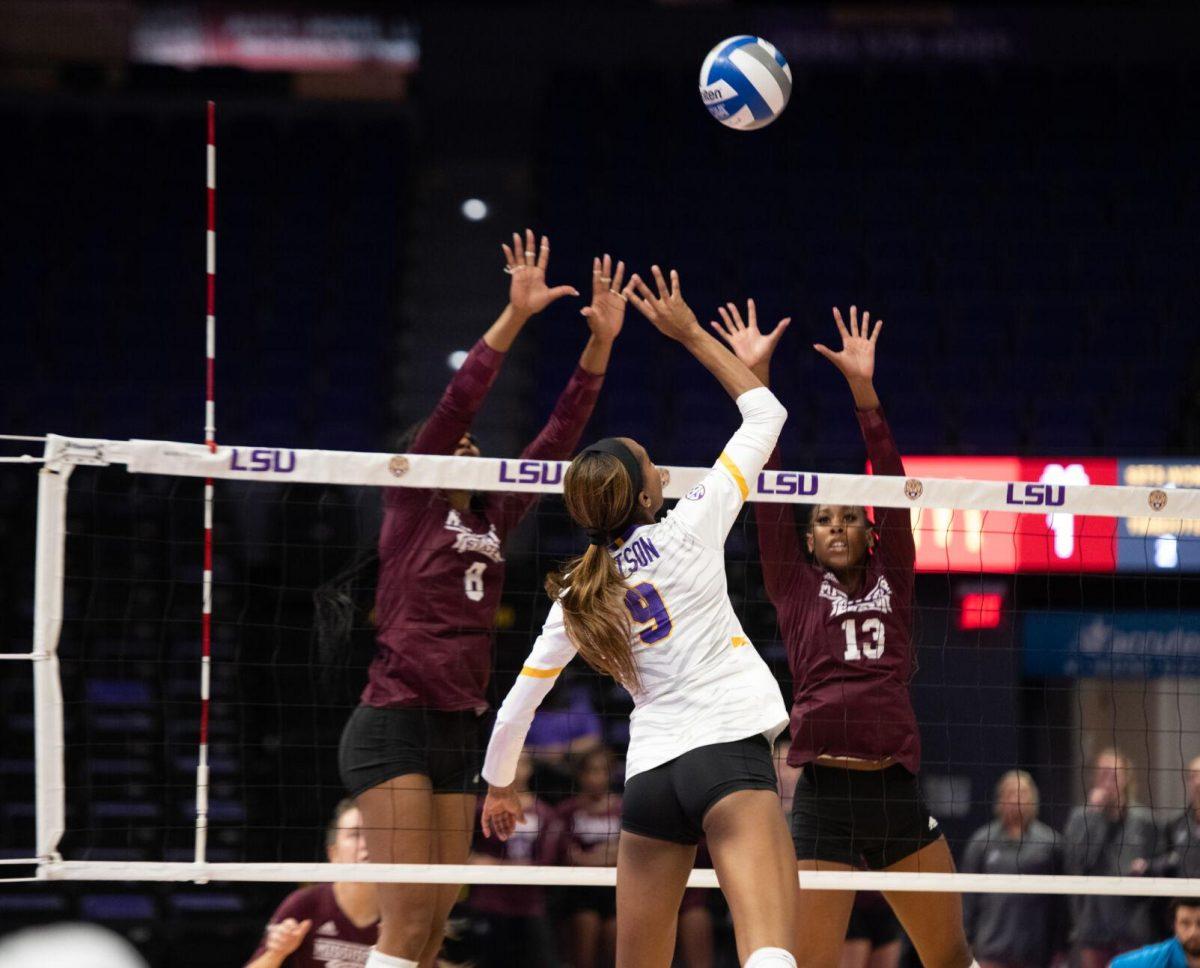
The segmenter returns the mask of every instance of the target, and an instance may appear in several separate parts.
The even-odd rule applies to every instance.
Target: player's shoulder
[[[332,885],[328,883],[319,883],[296,889],[282,901],[272,918],[274,922],[290,917],[302,920],[328,907],[333,897]]]

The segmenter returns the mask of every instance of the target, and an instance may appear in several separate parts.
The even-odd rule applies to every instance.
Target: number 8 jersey
[[[711,470],[661,522],[633,527],[609,549],[629,589],[625,598],[631,621],[631,643],[642,686],[634,699],[626,772],[626,780],[699,747],[733,741],[760,734],[773,741],[788,721],[778,683],[743,631],[728,596],[723,547],[726,537],[779,435],[787,412],[769,390],[759,387],[743,394],[736,400],[744,421]],[[555,602],[514,687],[501,705],[482,774],[491,785],[509,786],[535,710],[576,651],[566,633],[560,606]]]
[[[513,492],[489,492],[465,510],[456,510],[442,491],[397,487],[384,490],[384,516],[379,539],[380,572],[376,596],[377,648],[361,703],[380,708],[421,707],[444,711],[487,710],[486,692],[492,664],[492,627],[505,576],[504,542],[536,500],[537,495]],[[487,396],[505,357],[479,340],[410,445],[413,453],[452,454]],[[596,402],[603,378],[577,367],[540,434],[522,451],[522,458],[563,460],[574,450]]]

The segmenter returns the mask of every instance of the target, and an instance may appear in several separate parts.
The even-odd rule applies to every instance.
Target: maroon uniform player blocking
[[[411,488],[389,488],[385,493],[385,515],[379,542],[380,571],[376,601],[378,649],[361,702],[376,708],[418,707],[446,711],[484,711],[492,657],[493,621],[503,587],[505,568],[504,541],[537,499],[536,495],[492,492],[484,496],[481,507],[456,511],[442,492]],[[496,377],[505,355],[478,341],[411,445],[412,453],[451,454],[469,428]],[[570,458],[592,413],[604,377],[577,367],[557,402],[548,423],[520,455],[528,459],[559,460]]]
[[[877,508],[878,542],[868,562],[863,590],[854,597],[830,572],[809,562],[789,505],[757,502],[755,508],[765,586],[778,614],[794,679],[789,764],[798,767],[826,756],[872,760],[894,759],[915,775],[920,766],[920,736],[908,689],[915,666],[912,641],[912,604],[915,551],[908,508]],[[881,408],[856,412],[874,473],[903,477],[904,467]],[[778,449],[767,466],[779,468]]]

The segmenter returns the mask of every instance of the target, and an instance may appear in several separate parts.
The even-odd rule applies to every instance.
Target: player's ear
[[[869,550],[873,550],[877,541],[877,537],[874,526],[868,526],[866,534],[866,545]]]
[[[810,528],[806,533],[806,543],[807,551],[810,556],[814,554],[814,537],[813,532]]]
[[[645,490],[639,492],[638,501],[643,508],[648,509],[653,506],[653,499]]]

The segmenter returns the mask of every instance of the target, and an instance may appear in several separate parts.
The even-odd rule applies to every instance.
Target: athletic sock
[[[765,947],[754,950],[748,958],[743,968],[796,968],[796,961],[790,952],[785,949],[776,947]]]
[[[418,968],[419,962],[381,953],[376,948],[372,948],[368,955],[365,968]]]

